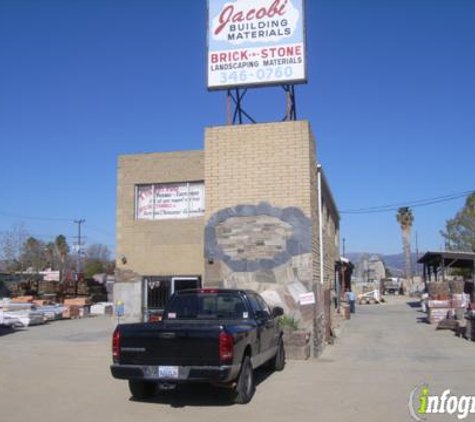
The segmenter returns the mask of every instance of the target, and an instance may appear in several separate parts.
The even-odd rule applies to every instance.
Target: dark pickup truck
[[[113,364],[110,369],[114,378],[128,380],[131,393],[135,398],[142,399],[153,396],[161,383],[163,388],[186,382],[204,382],[234,388],[235,403],[248,403],[252,398],[255,390],[254,369],[267,363],[275,370],[281,371],[285,365],[285,354],[281,330],[277,317],[283,314],[282,308],[276,307],[271,312],[265,301],[256,292],[245,290],[217,289],[194,289],[177,292],[171,299],[164,312],[162,322],[118,325],[113,335]]]

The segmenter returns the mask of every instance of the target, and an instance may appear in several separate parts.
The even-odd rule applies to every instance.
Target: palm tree
[[[413,217],[412,210],[408,207],[402,207],[398,209],[396,217],[397,221],[400,225],[402,232],[403,243],[403,247],[405,263],[405,271],[406,279],[412,282],[412,276],[411,253],[411,231],[414,220],[414,215]]]
[[[47,264],[53,271],[55,268],[55,258],[56,248],[55,243],[51,242],[50,242],[46,244],[45,249],[45,256],[47,263]]]
[[[64,235],[60,235],[56,237],[55,241],[55,245],[57,253],[59,258],[60,264],[60,280],[63,281],[66,259],[70,251],[70,249],[67,243],[67,241]]]

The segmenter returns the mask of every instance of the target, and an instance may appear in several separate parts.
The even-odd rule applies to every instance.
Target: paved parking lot
[[[341,337],[334,346],[328,347],[321,359],[304,362],[290,362],[282,373],[258,372],[259,384],[253,401],[248,405],[232,405],[225,392],[210,387],[194,386],[175,392],[162,392],[154,400],[139,402],[131,400],[126,383],[112,379],[109,372],[110,356],[110,337],[115,325],[115,320],[107,317],[68,321],[61,321],[0,336],[0,420],[7,422],[46,421],[75,421],[104,420],[117,422],[128,421],[238,421],[262,419],[272,421],[403,421],[410,420],[407,405],[411,389],[423,382],[428,382],[432,390],[442,391],[449,388],[458,394],[475,395],[474,371],[475,367],[475,344],[455,337],[449,332],[435,332],[433,327],[418,322],[419,313],[402,298],[392,298],[389,304],[358,307],[356,316],[346,324]],[[437,417],[430,415],[427,420],[457,420],[446,415]]]

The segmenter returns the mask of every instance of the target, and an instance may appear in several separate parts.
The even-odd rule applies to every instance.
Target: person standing
[[[355,313],[355,294],[351,291],[348,288],[347,290],[346,294],[350,307],[350,313]]]

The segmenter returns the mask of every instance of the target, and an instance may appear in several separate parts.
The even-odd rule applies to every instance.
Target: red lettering
[[[280,48],[273,47],[269,48],[265,48],[261,50],[260,54],[263,59],[269,58],[284,57],[298,56],[302,55],[302,46],[290,46],[288,47],[278,47]]]
[[[218,35],[226,26],[229,22],[233,14],[234,10],[234,6],[230,5],[223,9],[223,10],[220,15],[219,20],[220,25],[218,27],[215,31],[215,35]]]
[[[249,60],[248,54],[248,50],[238,50],[236,51],[232,51],[225,53],[213,53],[211,56],[211,63],[215,64],[216,63],[223,63],[237,61]]]
[[[275,0],[268,8],[264,7],[260,9],[256,12],[256,9],[250,9],[247,11],[241,11],[235,12],[234,6],[230,5],[224,8],[220,14],[218,19],[219,23],[218,27],[215,29],[214,34],[219,35],[227,26],[231,22],[239,22],[250,21],[255,19],[260,20],[267,17],[272,18],[276,16],[284,16],[286,12],[286,7],[288,3],[288,0]]]
[[[256,16],[257,19],[262,19],[267,16],[267,10],[264,8],[262,8],[258,10]]]
[[[246,16],[247,21],[248,20],[252,20],[254,18],[255,10],[256,9],[252,9],[250,10],[249,10]]]
[[[282,5],[280,5],[281,1],[282,0],[275,0],[273,4],[270,7],[267,14],[270,18],[274,17],[276,14],[282,16],[285,14],[285,8],[289,0],[285,0]]]
[[[242,22],[244,21],[244,17],[243,12],[239,12],[235,14],[232,20],[234,22]]]

